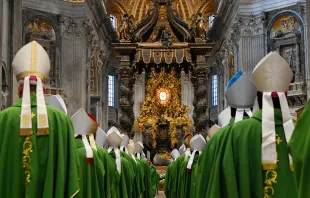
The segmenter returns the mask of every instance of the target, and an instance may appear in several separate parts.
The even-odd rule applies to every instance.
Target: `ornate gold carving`
[[[184,134],[190,133],[193,123],[188,115],[189,107],[181,105],[180,88],[180,79],[177,78],[175,71],[172,70],[171,73],[166,73],[163,69],[160,73],[156,73],[154,69],[150,72],[150,78],[147,82],[146,89],[146,98],[141,105],[140,113],[140,117],[136,120],[135,119],[134,128],[135,132],[142,133],[146,132],[145,124],[151,124],[151,134],[152,144],[153,148],[156,148],[157,125],[158,121],[168,121],[170,124],[169,129],[169,133],[171,140],[171,147],[173,148],[178,142],[176,134],[176,124],[182,124]],[[167,105],[162,105],[156,101],[157,96],[156,93],[157,90],[161,90],[161,88],[171,91],[171,102]]]
[[[31,136],[27,136],[25,140],[23,146],[23,167],[25,170],[25,178],[26,176],[25,183],[25,188],[27,192],[27,187],[31,180],[30,163],[31,160],[30,153],[34,151],[32,149],[33,145],[31,141]]]

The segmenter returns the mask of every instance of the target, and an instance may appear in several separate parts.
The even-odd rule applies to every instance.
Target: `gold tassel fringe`
[[[21,128],[20,131],[20,136],[29,136],[33,134],[32,128]]]
[[[49,128],[38,128],[37,131],[37,136],[48,136],[49,134]]]

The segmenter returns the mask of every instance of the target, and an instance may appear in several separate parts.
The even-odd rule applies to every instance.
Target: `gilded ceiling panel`
[[[179,15],[184,20],[189,22],[192,15],[198,12],[203,13],[206,17],[210,14],[214,13],[219,4],[219,0],[172,0],[173,7]],[[141,20],[152,7],[152,0],[106,0],[106,4],[109,10],[115,14],[122,14],[126,13],[133,16],[136,22]],[[156,1],[164,2],[169,0],[158,0]]]

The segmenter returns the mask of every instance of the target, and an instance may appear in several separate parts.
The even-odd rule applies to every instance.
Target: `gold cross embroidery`
[[[282,140],[281,139],[278,135],[277,133],[276,136],[277,137],[276,141],[278,145],[282,142],[284,141]]]
[[[31,118],[34,118],[36,115],[32,112],[31,114]]]

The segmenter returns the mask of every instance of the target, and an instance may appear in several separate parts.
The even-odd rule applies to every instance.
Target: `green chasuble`
[[[98,184],[104,189],[105,193],[105,197],[108,198],[117,198],[116,189],[116,185],[117,187],[120,179],[120,176],[116,168],[116,164],[115,161],[104,148],[98,147],[97,146],[97,150],[99,157],[101,160],[104,166],[105,173],[104,178],[104,184]]]
[[[47,108],[49,127],[49,135],[45,136],[37,136],[37,119],[36,96],[31,93],[31,102],[33,135],[26,137],[20,136],[20,126],[21,104],[22,100],[20,99],[11,107],[0,112],[0,197],[7,198],[11,198],[27,197],[32,198],[73,197],[79,192],[78,160],[76,147],[73,132],[73,128],[70,120],[65,114],[47,104]]]
[[[235,118],[232,118],[229,124],[215,133],[205,147],[198,161],[197,165],[198,167],[196,173],[198,182],[197,183],[197,198],[200,198],[211,197],[207,195],[209,194],[212,189],[210,189],[212,186],[213,179],[217,179],[213,174],[214,169],[215,169],[219,168],[214,164],[216,164],[217,156],[222,157],[223,153],[219,153],[221,148],[226,146],[224,142],[223,144],[223,136],[226,136],[229,132],[235,121]]]
[[[117,198],[130,198],[132,197],[133,189],[132,189],[134,178],[133,168],[129,161],[125,158],[123,157],[121,157],[121,170],[120,177],[118,185],[116,188]],[[112,157],[115,162],[115,154],[114,152],[110,152],[110,154]]]
[[[291,139],[289,143],[289,147],[293,160],[294,167],[295,171],[296,181],[297,179],[298,194],[300,198],[306,198],[310,197],[310,190],[309,186],[310,182],[310,173],[309,169],[310,165],[310,126],[309,122],[310,114],[310,100],[305,107],[301,117],[296,126],[293,134]]]
[[[151,195],[151,188],[152,184],[151,179],[151,169],[149,165],[147,160],[145,159],[136,159],[141,162],[142,169],[144,173],[144,177],[143,181],[144,183],[144,187],[145,187],[143,192],[142,195],[143,198],[154,198]]]
[[[167,198],[171,198],[172,197],[171,194],[173,191],[171,191],[171,184],[172,178],[175,176],[171,174],[173,167],[173,163],[174,165],[173,161],[167,168],[164,182],[164,191],[165,195]]]
[[[78,150],[78,154],[80,162],[80,177],[81,177],[79,181],[80,185],[80,192],[79,192],[77,197],[85,198],[83,197],[92,198],[98,198],[105,197],[104,180],[104,175],[105,173],[103,164],[96,150],[92,149],[93,153],[93,159],[91,163],[89,163],[87,158],[86,155],[86,151],[82,140],[80,139],[76,139],[76,143]]]
[[[221,176],[226,183],[222,184],[220,187],[226,186],[225,187],[228,193],[225,197],[258,198],[262,197],[267,198],[271,197],[276,198],[293,198],[297,197],[297,191],[294,177],[290,167],[289,160],[288,149],[283,127],[282,122],[282,115],[280,109],[275,109],[275,114],[276,146],[278,157],[278,162],[272,166],[263,166],[261,158],[262,142],[262,110],[257,111],[252,118],[234,124],[229,135],[226,147],[222,166],[223,172]]]
[[[194,158],[192,165],[191,170],[187,170],[187,165],[190,157],[189,157],[182,162],[180,167],[178,181],[177,197],[179,198],[183,198],[196,197],[196,184],[197,186],[196,172],[197,164],[199,157],[197,154]]]
[[[138,172],[137,168],[137,164],[134,159],[125,152],[124,151],[120,151],[122,157],[124,157],[131,165],[133,169],[132,174],[133,179],[131,189],[132,187],[132,192],[131,197],[136,198],[134,197],[139,197],[140,193],[141,193],[140,189],[138,188],[140,188],[137,184],[141,181],[137,181],[139,180],[137,170]],[[140,192],[138,192],[139,190]]]
[[[179,179],[181,168],[181,166],[186,157],[185,158],[185,154],[183,154],[174,161],[171,165],[172,166],[169,170],[169,179],[167,188],[169,189],[169,193],[171,198],[178,197],[179,187]]]
[[[157,189],[158,183],[160,179],[160,177],[156,170],[156,167],[152,165],[151,168],[151,186],[152,184],[151,189],[151,196],[152,198],[156,197],[157,193]]]
[[[186,192],[189,191],[189,182],[188,178],[189,174],[187,174],[186,170],[187,164],[189,160],[190,157],[188,157],[188,158],[182,161],[179,167],[180,170],[179,171],[178,179],[177,196],[179,198],[186,198]]]

